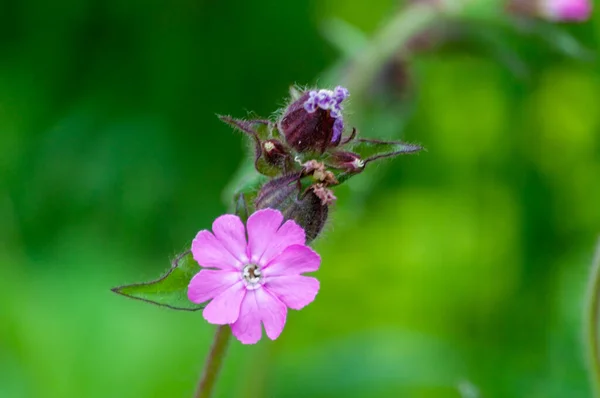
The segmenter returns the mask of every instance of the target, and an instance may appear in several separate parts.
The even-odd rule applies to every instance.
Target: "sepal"
[[[423,149],[420,145],[412,144],[396,141],[384,141],[368,139],[356,139],[353,141],[352,152],[361,158],[365,164],[375,160],[389,157],[393,157],[405,154],[411,154],[419,152]]]

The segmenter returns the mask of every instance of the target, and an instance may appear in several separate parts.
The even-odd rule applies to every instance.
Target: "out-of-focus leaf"
[[[204,308],[204,304],[196,304],[190,301],[187,296],[187,287],[192,277],[201,269],[193,258],[190,250],[178,256],[174,261],[172,268],[164,275],[156,280],[148,282],[121,286],[112,289],[113,292],[123,295],[127,297],[176,310],[180,310],[195,311]]]
[[[384,141],[364,139],[357,139],[352,149],[352,151],[361,157],[365,163],[382,158],[398,156],[398,155],[414,153],[418,152],[423,149],[420,145],[412,144],[396,141]]]
[[[323,36],[344,56],[349,57],[353,56],[366,47],[368,40],[367,36],[355,26],[341,19],[335,18],[323,23],[322,30]]]

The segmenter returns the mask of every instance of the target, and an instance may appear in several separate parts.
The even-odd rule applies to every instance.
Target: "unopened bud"
[[[338,85],[334,90],[312,90],[305,93],[289,105],[278,124],[280,130],[286,138],[287,143],[299,152],[312,151],[323,153],[327,148],[337,146],[340,142],[344,127],[342,111],[343,107],[342,103],[349,95],[348,90]]]
[[[283,212],[285,208],[289,207],[300,194],[300,189],[299,182],[302,176],[300,173],[295,173],[288,175],[273,179],[265,184],[258,193],[255,202],[256,208],[257,210],[267,208],[277,209]]]
[[[341,169],[347,172],[353,173],[357,173],[362,171],[365,166],[365,162],[361,159],[359,155],[351,152],[344,152],[340,151],[332,154],[331,158],[329,162],[334,168]]]
[[[301,173],[295,173],[271,180],[263,186],[259,192],[255,201],[256,209],[270,208],[280,210],[286,219],[294,219],[305,231],[308,242],[317,237],[324,225],[328,214],[328,206],[332,201],[332,199],[326,200],[327,196],[326,188],[315,190],[314,185],[301,194],[301,187],[300,180],[302,177]],[[317,196],[318,193],[321,197]]]
[[[302,198],[294,201],[293,205],[284,210],[283,213],[286,219],[292,219],[298,223],[305,231],[307,242],[308,243],[315,239],[321,232],[327,220],[329,210],[327,205],[323,205],[321,199],[317,196],[313,190],[308,190],[303,196]]]

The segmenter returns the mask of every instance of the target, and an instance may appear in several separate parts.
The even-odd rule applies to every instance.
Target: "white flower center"
[[[244,282],[248,290],[254,290],[260,287],[262,279],[262,274],[258,266],[254,264],[247,264],[243,269],[242,274]]]

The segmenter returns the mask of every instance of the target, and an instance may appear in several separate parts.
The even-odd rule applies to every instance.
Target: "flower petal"
[[[279,228],[269,243],[264,252],[260,261],[261,264],[266,264],[275,257],[280,254],[283,250],[289,246],[297,244],[300,245],[304,245],[306,241],[304,228],[300,227],[294,220],[288,220]]]
[[[263,288],[254,290],[256,299],[260,312],[262,321],[267,335],[271,340],[275,340],[282,332],[286,322],[287,310],[286,306],[278,298],[274,296],[266,289]]]
[[[317,279],[310,277],[295,275],[279,276],[269,278],[264,286],[267,289],[288,307],[297,310],[302,308],[312,302],[319,290],[320,285]]]
[[[210,323],[220,325],[235,323],[239,317],[241,304],[246,293],[246,289],[243,283],[241,281],[233,285],[218,295],[207,305],[203,311],[203,317]]]
[[[250,290],[247,293],[242,303],[239,316],[236,322],[231,325],[232,333],[238,340],[244,344],[255,344],[261,339],[262,335],[261,320],[257,302],[254,296],[254,291]]]
[[[229,214],[227,214],[217,218],[213,223],[212,228],[213,233],[227,251],[242,263],[246,263],[248,260],[246,253],[247,246],[246,239],[246,233],[244,225],[238,216]]]
[[[196,236],[192,243],[192,251],[193,257],[202,267],[213,267],[225,270],[232,270],[241,269],[242,263],[232,255],[210,231],[202,230]]]
[[[284,304],[265,289],[261,288],[248,291],[242,305],[239,318],[232,326],[232,332],[243,344],[254,344],[259,341],[262,336],[261,322],[263,323],[267,336],[274,341],[281,333],[284,327],[286,321],[287,309]]]
[[[288,247],[279,255],[263,268],[263,273],[265,277],[269,277],[287,275],[298,275],[302,273],[316,271],[320,265],[320,256],[309,247],[302,245],[293,245]]]
[[[252,262],[258,262],[263,255],[263,254],[270,245],[277,231],[283,220],[283,215],[279,211],[271,209],[263,209],[252,214],[247,221],[248,239],[248,245],[249,253]]]
[[[222,293],[234,284],[240,281],[240,275],[239,271],[202,270],[190,280],[187,293],[189,300],[199,304],[212,299]]]

